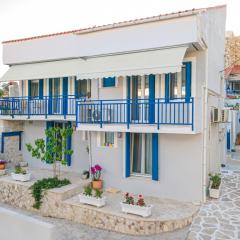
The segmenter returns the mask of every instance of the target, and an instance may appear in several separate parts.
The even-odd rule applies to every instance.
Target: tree
[[[71,155],[73,154],[73,150],[67,148],[67,139],[72,136],[73,130],[71,127],[60,128],[58,127],[52,127],[45,130],[45,133],[47,140],[46,142],[45,139],[41,138],[40,139],[36,139],[33,146],[30,144],[26,144],[27,150],[32,153],[32,157],[35,157],[40,160],[53,165],[53,173],[54,177],[59,177],[60,173],[60,164],[65,165],[67,164],[67,156]],[[57,165],[59,162],[59,171],[57,174]]]

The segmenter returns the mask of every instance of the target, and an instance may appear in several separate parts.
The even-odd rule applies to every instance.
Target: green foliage
[[[95,197],[98,198],[102,198],[103,191],[99,189],[95,189]]]
[[[34,205],[33,206],[34,208],[39,209],[42,203],[43,193],[44,190],[55,188],[59,188],[66,185],[71,184],[71,182],[67,179],[65,179],[61,180],[55,177],[56,178],[45,178],[34,183],[30,188],[32,192],[32,196],[34,197],[35,201]]]
[[[220,183],[221,185],[221,178],[220,174],[213,174],[215,175],[209,174],[210,178],[211,183],[212,181],[211,188],[214,189],[219,189]]]
[[[3,97],[4,93],[4,90],[0,88],[0,97]]]
[[[84,195],[88,196],[92,196],[92,187],[88,185],[89,186],[84,187]]]
[[[27,174],[26,170],[24,169],[20,166],[16,166],[15,169],[15,174],[25,174],[23,175]]]
[[[66,157],[73,154],[73,150],[69,149],[67,149],[67,138],[71,136],[74,130],[70,127],[62,128],[56,127],[52,127],[50,128],[45,130],[45,134],[47,139],[47,142],[45,142],[45,139],[41,138],[40,139],[36,139],[33,146],[30,144],[26,144],[27,150],[32,153],[32,157],[35,157],[50,164],[54,164],[54,167],[56,164],[56,162],[60,162],[62,165],[66,165],[67,161]],[[54,173],[54,176],[57,176],[56,172]],[[57,171],[56,170],[56,167],[54,168],[55,170],[53,171]]]

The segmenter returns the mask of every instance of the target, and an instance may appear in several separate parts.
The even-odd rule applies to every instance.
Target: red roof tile
[[[157,21],[161,20],[162,17],[167,17],[171,18],[178,17],[185,13],[195,13],[202,10],[212,9],[226,7],[226,5],[219,5],[213,7],[203,8],[193,9],[175,12],[170,13],[162,14],[155,16],[126,21],[110,24],[103,25],[90,27],[88,28],[84,28],[76,30],[67,31],[63,32],[49,34],[30,37],[12,40],[5,41],[1,42],[4,44],[20,42],[44,38],[70,34],[76,33],[80,34],[82,33],[86,33],[92,31],[99,31],[114,28],[120,27],[128,25],[134,25],[139,24],[145,22]]]

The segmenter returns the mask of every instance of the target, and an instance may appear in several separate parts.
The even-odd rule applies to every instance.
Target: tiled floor
[[[221,195],[220,199],[216,200],[210,200],[205,203],[201,208],[198,214],[195,218],[189,232],[187,240],[224,240],[233,239],[235,240],[240,239],[240,165],[227,166],[223,169],[222,178],[223,176],[223,183]]]

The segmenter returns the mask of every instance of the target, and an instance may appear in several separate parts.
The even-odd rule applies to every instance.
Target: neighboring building
[[[235,145],[240,141],[237,138],[240,132],[240,112],[239,114],[240,106],[240,36],[236,36],[231,32],[226,32],[225,59],[225,75],[226,97],[225,104],[230,110],[229,118],[229,122],[227,128],[227,147],[228,151],[235,149]]]
[[[224,69],[224,50],[226,6],[219,6],[210,8],[185,11],[114,24],[49,35],[3,42],[3,62],[11,67],[2,78],[2,81],[20,81],[20,97],[2,100],[1,119],[14,122],[23,121],[23,157],[32,167],[49,168],[49,165],[33,159],[26,149],[25,144],[44,136],[44,129],[53,126],[63,127],[69,123],[76,129],[68,144],[74,151],[72,158],[68,158],[68,166],[64,170],[81,172],[96,162],[104,167],[103,176],[105,187],[113,187],[125,191],[160,197],[189,201],[205,201],[209,172],[218,172],[225,153],[226,141],[222,137],[225,127],[216,116],[223,107],[223,83],[220,72]],[[86,149],[90,149],[90,157]],[[214,124],[213,113],[216,119]]]

